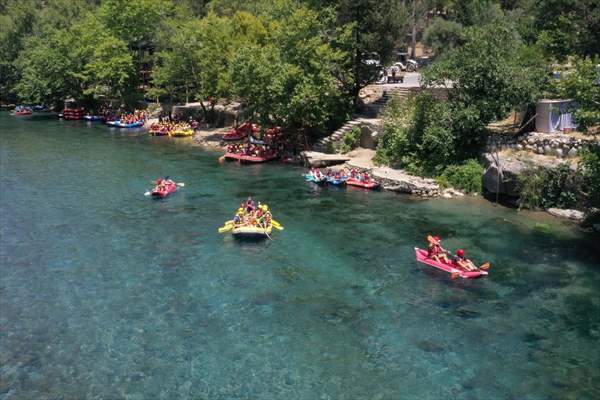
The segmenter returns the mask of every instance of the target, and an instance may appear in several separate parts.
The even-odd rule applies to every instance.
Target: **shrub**
[[[581,158],[581,162],[579,167],[579,171],[583,180],[583,191],[587,199],[588,205],[594,207],[600,207],[600,145],[590,145],[582,153]]]
[[[399,164],[408,170],[419,171],[423,174],[430,175],[437,173],[445,166],[455,161],[455,142],[451,128],[451,113],[448,104],[437,100],[427,93],[422,93],[417,96],[409,99],[402,103],[393,101],[386,109],[384,116],[384,134],[379,143],[376,161],[390,165]]]
[[[448,166],[440,176],[438,176],[437,180],[441,187],[446,187],[451,186],[455,188],[463,190],[469,193],[480,193],[482,190],[482,176],[485,168],[476,160],[472,159],[461,165],[454,165]]]
[[[539,167],[530,168],[524,171],[519,176],[519,181],[520,197],[518,203],[520,208],[526,208],[531,209],[556,207],[561,208],[570,208],[578,206],[582,204],[582,195],[575,189],[582,183],[577,181],[577,177],[567,164],[562,164],[555,169],[549,170]]]
[[[361,129],[355,126],[348,132],[344,136],[341,142],[340,149],[341,153],[347,153],[359,146],[361,135]]]
[[[410,157],[414,149],[409,140],[408,132],[410,127],[415,108],[414,98],[409,98],[404,102],[394,96],[386,106],[383,112],[384,127],[383,128],[383,134],[378,144],[377,151],[374,161],[378,164],[392,165],[406,163]]]
[[[545,172],[543,169],[530,168],[523,171],[518,177],[518,181],[520,196],[518,201],[519,209],[525,208],[528,209],[536,209],[540,207],[542,203],[542,188],[546,179]]]

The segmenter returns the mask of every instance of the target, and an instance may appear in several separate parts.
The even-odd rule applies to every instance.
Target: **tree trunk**
[[[412,22],[411,43],[411,59],[415,59],[416,57],[416,23],[417,25],[416,16],[416,8],[417,0],[413,0],[412,15]]]
[[[358,22],[361,17],[360,13],[360,9],[358,6],[355,11],[355,16],[357,23],[355,30],[355,39],[356,47],[354,57],[354,84],[352,89],[352,93],[355,111],[357,111],[360,88],[361,83],[360,80],[360,65],[361,61],[360,46],[360,37],[359,26]]]

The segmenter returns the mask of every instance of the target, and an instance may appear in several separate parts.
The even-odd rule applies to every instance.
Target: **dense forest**
[[[448,60],[435,77],[457,78],[457,74],[472,75],[472,71],[492,62],[503,83],[519,84],[511,79],[523,66],[545,68],[553,61],[562,61],[571,56],[598,56],[600,43],[600,13],[596,2],[589,0],[510,1],[474,0],[413,0],[256,0],[252,1],[132,0],[3,0],[0,4],[0,84],[3,101],[58,104],[70,96],[79,100],[115,100],[131,104],[143,99],[175,102],[236,97],[244,99],[262,120],[298,129],[322,130],[335,125],[351,111],[361,87],[372,81],[377,71],[364,61],[375,54],[383,64],[391,61],[394,49],[414,49],[413,41],[422,40],[433,49],[436,58]],[[512,87],[506,95],[521,103],[529,101],[541,90],[539,78],[526,76],[529,87]],[[485,119],[496,117],[505,111],[503,105],[491,109]],[[490,54],[479,54],[481,45],[489,45]],[[497,94],[483,92],[484,97]]]
[[[575,99],[579,107],[574,113],[582,131],[594,130],[600,123],[600,87],[597,83],[600,48],[600,6],[596,0],[215,0],[1,0],[0,5],[0,85],[2,102],[59,105],[68,97],[86,104],[112,103],[134,106],[144,101],[166,103],[213,100],[238,100],[245,103],[252,118],[263,126],[280,125],[285,130],[315,138],[333,130],[352,115],[359,102],[359,91],[377,77],[380,67],[369,61],[375,58],[384,66],[392,62],[396,50],[409,51],[413,57],[417,40],[431,50],[431,64],[421,69],[424,87],[453,83],[447,101],[439,101],[424,93],[407,103],[388,106],[384,136],[379,145],[377,162],[401,166],[421,175],[443,176],[458,164],[478,175],[481,167],[474,161],[485,138],[487,124],[506,117],[512,111],[527,112],[542,95]],[[552,79],[552,72],[569,69],[561,80]],[[591,172],[600,152],[589,155]]]

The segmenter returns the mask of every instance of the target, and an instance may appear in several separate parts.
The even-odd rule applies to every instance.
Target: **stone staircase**
[[[361,123],[360,119],[356,118],[351,120],[350,120],[332,134],[317,141],[313,146],[313,150],[319,152],[327,153],[331,152],[331,146],[334,146],[343,139],[345,135],[355,127],[360,127]]]
[[[337,147],[347,133],[356,127],[360,128],[364,125],[369,124],[376,124],[380,114],[388,102],[394,97],[404,100],[410,95],[411,91],[409,88],[394,88],[389,90],[384,91],[381,97],[374,102],[364,105],[362,115],[355,116],[332,134],[317,141],[313,146],[313,150],[318,152],[329,153]]]

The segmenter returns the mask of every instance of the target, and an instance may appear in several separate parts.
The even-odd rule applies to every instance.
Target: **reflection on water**
[[[42,119],[18,119],[0,114],[1,134],[0,399],[60,398],[161,399],[185,398],[228,399],[393,399],[600,398],[600,279],[599,252],[593,241],[544,215],[519,213],[477,199],[421,201],[389,193],[319,187],[304,183],[299,169],[278,165],[241,166],[235,163],[218,164],[216,154],[137,133],[109,129],[100,125]],[[428,233],[440,234],[447,248],[463,247],[476,261],[491,260],[490,277],[473,281],[450,280],[446,274],[415,262],[413,246],[423,244]],[[241,242],[215,232],[248,194],[267,202],[286,229],[264,242]],[[143,196],[153,179],[166,174],[187,185],[168,199],[154,201]]]

